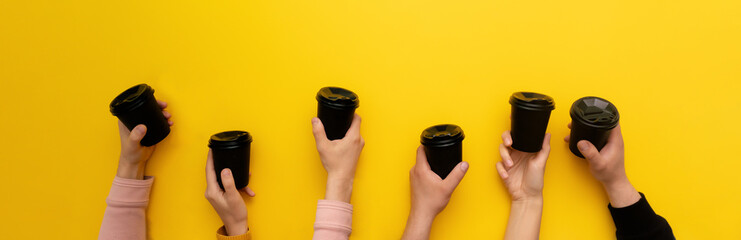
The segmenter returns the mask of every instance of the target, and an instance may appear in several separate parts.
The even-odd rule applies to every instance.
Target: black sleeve
[[[643,239],[660,240],[674,240],[675,238],[668,222],[662,217],[656,214],[650,206],[643,193],[638,193],[641,195],[641,199],[633,205],[621,208],[614,208],[608,203],[608,208],[611,214],[617,230],[616,234],[617,240],[639,240]]]

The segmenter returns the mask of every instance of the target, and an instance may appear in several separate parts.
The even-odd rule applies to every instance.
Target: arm
[[[251,239],[251,235],[249,231],[247,219],[247,210],[243,199],[240,192],[245,192],[249,197],[254,197],[255,193],[248,187],[237,191],[231,170],[227,168],[220,172],[224,190],[219,187],[213,163],[212,151],[209,151],[207,159],[206,170],[206,174],[207,186],[205,196],[220,217],[224,225],[217,230],[217,239],[246,240]]]
[[[504,239],[538,239],[541,221],[543,202],[543,197],[542,192],[544,185],[544,174],[546,162],[550,151],[550,134],[546,134],[543,143],[541,151],[534,153],[522,152],[511,148],[512,142],[510,132],[506,131],[502,136],[504,142],[499,146],[500,154],[502,161],[496,163],[496,168],[510,195],[512,201],[508,223]]]
[[[617,239],[622,240],[654,239],[665,240],[675,240],[671,227],[665,219],[655,213],[642,193],[640,193],[640,199],[632,205],[621,208],[615,208],[610,205],[607,205],[617,229],[616,233]]]
[[[591,173],[602,185],[610,200],[608,207],[610,211],[617,229],[616,233],[617,239],[674,239],[671,228],[666,220],[654,212],[643,195],[638,192],[627,178],[624,162],[624,144],[620,124],[612,131],[604,148],[600,152],[589,141],[583,140],[578,142],[577,146],[589,163]],[[564,138],[568,141],[569,137]]]
[[[106,200],[107,205],[101,226],[98,239],[102,240],[113,239],[138,239],[142,240],[146,238],[145,210],[148,204],[150,189],[154,178],[149,177],[145,180],[123,178],[115,176],[108,198]]]
[[[99,234],[99,239],[146,239],[145,211],[148,204],[151,186],[154,178],[143,176],[147,161],[156,147],[144,147],[140,145],[141,139],[145,136],[147,129],[145,125],[139,125],[130,131],[119,120],[118,124],[121,146],[121,152],[116,175],[107,199],[107,204]],[[169,119],[171,115],[163,109],[168,105],[164,102],[158,101],[165,117]]]
[[[355,173],[358,160],[364,144],[364,140],[360,134],[360,126],[361,120],[360,116],[356,114],[353,119],[352,123],[344,138],[337,140],[330,141],[327,137],[321,121],[317,118],[312,118],[313,133],[322,164],[327,172],[327,181],[326,186],[325,199],[318,202],[315,222],[313,239],[348,239],[351,233],[352,213],[352,206],[350,203]]]
[[[467,172],[469,166],[467,162],[462,162],[457,165],[445,179],[442,179],[431,170],[422,145],[417,150],[417,154],[416,163],[410,171],[411,199],[411,207],[404,232],[402,238],[404,240],[418,240],[429,239],[432,224],[435,218],[447,205],[453,192]]]

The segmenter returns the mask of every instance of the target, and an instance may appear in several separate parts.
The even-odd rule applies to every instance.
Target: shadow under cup
[[[167,118],[163,114],[161,109],[154,96],[154,91],[148,84],[140,84],[126,90],[117,96],[110,104],[110,112],[115,116],[130,130],[141,124],[146,126],[147,130],[145,135],[139,143],[143,146],[151,146],[157,144],[169,135],[170,129]]]
[[[343,88],[335,87],[325,87],[320,89],[316,96],[318,103],[317,116],[321,121],[324,127],[328,139],[331,140],[342,139],[350,127],[354,117],[355,110],[359,105],[359,100],[357,95],[351,91]]]
[[[462,140],[466,137],[459,126],[451,124],[443,124],[430,127],[424,130],[421,135],[421,142],[424,147],[424,151],[431,170],[443,179],[445,179],[458,163],[462,162]]]
[[[511,135],[513,143],[511,148],[525,152],[539,152],[542,148],[543,142],[547,128],[551,112],[555,107],[553,98],[543,94],[528,92],[515,92],[510,98],[509,102],[512,106],[511,111]]]
[[[222,170],[226,168],[230,168],[237,189],[242,189],[248,185],[249,175],[250,153],[250,145],[252,141],[252,137],[248,132],[242,131],[225,131],[211,136],[209,142],[209,147],[212,150],[213,162],[219,186],[224,189],[222,182],[221,175]]]
[[[578,149],[577,143],[582,140],[586,140],[590,142],[600,151],[607,143],[611,132],[619,123],[619,114],[617,108],[610,102],[604,99],[597,97],[584,97],[574,102],[571,107],[570,114],[572,121],[569,144],[569,148],[572,153],[581,158],[585,158]]]

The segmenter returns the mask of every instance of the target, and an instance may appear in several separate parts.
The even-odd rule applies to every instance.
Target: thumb
[[[314,137],[317,144],[324,141],[328,141],[328,139],[326,135],[324,127],[320,119],[316,117],[312,118],[312,128]]]
[[[239,195],[238,191],[236,188],[232,173],[230,169],[226,168],[221,171],[221,181],[224,188],[224,190],[227,195],[231,195],[235,194]]]
[[[146,134],[147,130],[146,126],[142,124],[139,124],[131,131],[128,137],[129,140],[138,144]]]
[[[602,161],[602,157],[599,152],[594,145],[590,142],[586,140],[582,140],[577,143],[577,146],[579,150],[582,154],[590,163]]]
[[[468,162],[463,161],[457,165],[443,181],[448,186],[451,188],[451,191],[455,189],[462,180],[462,179],[465,175],[469,167],[469,166]]]

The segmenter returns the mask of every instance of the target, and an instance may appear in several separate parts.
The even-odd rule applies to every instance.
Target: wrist
[[[328,171],[327,177],[329,182],[329,180],[344,181],[353,180],[354,178],[354,172],[342,171]]]
[[[612,207],[618,208],[625,207],[631,205],[641,199],[640,195],[634,187],[626,177],[620,179],[616,181],[606,182],[602,184],[610,200]]]
[[[351,177],[333,175],[329,175],[327,179],[326,190],[325,195],[325,199],[328,200],[340,201],[349,203],[350,202],[354,179]]]
[[[418,240],[429,239],[429,235],[431,230],[431,226],[433,222],[436,215],[429,211],[419,211],[413,206],[409,214],[404,232],[402,238],[404,240]]]
[[[424,224],[428,223],[431,224],[438,213],[433,212],[435,211],[425,210],[421,210],[413,206],[410,210],[409,216],[409,220],[407,221]]]
[[[117,176],[121,178],[134,179],[143,180],[144,176],[145,163],[141,162],[142,163],[130,163],[121,159],[119,162],[117,170]]]
[[[541,192],[526,194],[513,194],[511,200],[513,203],[516,202],[535,202],[539,201],[542,202],[543,198],[542,191],[539,191]]]
[[[511,204],[513,209],[517,207],[518,208],[534,208],[534,207],[538,208],[542,208],[543,204],[543,199],[542,195],[538,196],[528,197],[520,199],[512,200]]]
[[[627,188],[632,185],[629,180],[625,177],[621,177],[616,179],[602,182],[601,183],[606,192],[610,192],[619,190]]]
[[[228,237],[229,236],[236,236],[245,234],[248,230],[247,224],[248,223],[244,222],[243,223],[225,224],[224,226]]]

